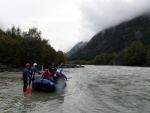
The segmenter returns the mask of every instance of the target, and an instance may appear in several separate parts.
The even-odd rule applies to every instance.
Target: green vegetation
[[[74,54],[70,57],[68,59],[68,63],[88,64],[91,65],[116,65],[135,66],[150,66],[150,16],[148,13],[147,15],[143,15],[133,19],[129,21],[127,21],[118,25],[107,29],[98,33],[94,36],[93,37],[83,49]]]
[[[38,31],[37,28],[32,28],[27,31],[28,32],[23,32],[19,29],[21,28],[15,28],[15,26],[14,26],[10,29],[8,29],[5,33],[4,31],[0,29],[0,64],[6,65],[10,65],[13,67],[20,67],[25,66],[25,65],[27,62],[33,64],[31,63],[37,62],[39,66],[43,65],[45,66],[49,66],[53,63],[55,63],[57,65],[65,61],[65,57],[62,51],[56,51],[48,42],[48,40],[44,39],[41,38],[41,31]]]
[[[120,52],[114,53],[103,53],[99,55],[96,55],[96,56],[93,60],[87,61],[82,60],[68,61],[68,63],[82,64],[95,65],[116,65],[133,66],[150,66],[150,46],[147,46],[143,45],[141,41],[137,40],[135,41],[129,46],[128,46]]]

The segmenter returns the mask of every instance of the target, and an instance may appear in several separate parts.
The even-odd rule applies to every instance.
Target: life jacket
[[[44,79],[50,79],[52,77],[52,73],[49,73],[45,72],[44,74],[43,72]]]
[[[27,77],[27,75],[25,71],[25,69],[23,69],[22,73],[22,77]]]
[[[36,67],[31,67],[29,71],[32,77],[35,73],[34,68]]]

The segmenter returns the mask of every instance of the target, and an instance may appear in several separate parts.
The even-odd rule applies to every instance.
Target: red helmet
[[[27,62],[26,67],[30,67],[30,64],[28,63]]]

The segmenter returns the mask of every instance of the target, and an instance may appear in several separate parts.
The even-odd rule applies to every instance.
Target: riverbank
[[[5,71],[10,72],[17,72],[23,69],[23,67],[21,68],[22,67],[18,68],[15,68],[9,65],[4,65],[0,64],[0,72],[7,72]],[[73,64],[63,64],[58,68],[84,68],[84,66],[83,65]]]
[[[0,64],[0,72],[6,72],[4,71],[12,72],[16,72],[20,71],[20,68],[13,68],[13,67]]]
[[[62,68],[84,68],[84,66],[76,64],[63,64],[59,67]]]

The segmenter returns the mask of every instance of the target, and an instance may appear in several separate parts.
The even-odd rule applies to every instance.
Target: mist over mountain
[[[99,32],[100,33],[95,34],[92,38],[83,49],[70,56],[70,58],[75,60],[80,58],[82,60],[89,60],[93,59],[96,55],[100,54],[105,53],[119,52],[120,51],[131,44],[132,42],[136,40],[140,40],[144,45],[149,45],[150,43],[150,13],[146,13],[148,14],[144,14],[133,19],[128,21],[126,21],[120,24],[109,28]]]

